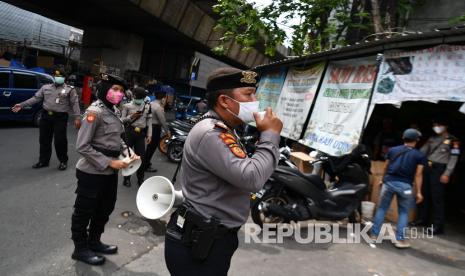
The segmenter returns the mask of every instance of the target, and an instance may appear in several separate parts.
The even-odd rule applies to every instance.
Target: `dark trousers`
[[[39,128],[40,134],[39,138],[40,148],[40,153],[39,160],[40,162],[48,164],[50,160],[52,152],[52,139],[54,139],[55,150],[58,158],[60,162],[68,162],[67,148],[68,150],[67,141],[67,129],[68,113],[54,113],[53,115],[49,115],[47,111],[43,111],[39,124]]]
[[[151,143],[150,143],[147,145],[145,162],[147,168],[151,166],[151,160],[158,146],[160,141],[161,131],[161,126],[159,125],[152,125],[152,138]]]
[[[165,234],[165,261],[169,271],[172,276],[183,276],[187,275],[192,276],[227,276],[232,256],[238,247],[238,241],[237,232],[231,232],[220,238],[216,239],[206,260],[202,261],[197,261],[192,259],[190,250],[192,249],[179,241]],[[174,219],[173,215],[170,219]]]
[[[104,231],[105,224],[108,222],[110,214],[113,212],[117,196],[117,188],[118,174],[106,175],[102,175],[90,174],[77,170],[76,175],[78,182],[76,192],[77,196],[75,202],[71,225],[72,239],[77,246],[86,246],[88,238],[99,238]]]
[[[126,132],[127,136],[127,140],[126,142],[128,146],[134,149],[135,154],[137,154],[141,159],[142,163],[138,170],[137,171],[137,176],[138,180],[142,181],[144,180],[145,162],[145,153],[146,151],[145,146],[146,130],[141,130],[140,132],[136,132],[133,127],[129,127]],[[130,175],[124,178],[126,179],[130,179]]]
[[[445,164],[434,163],[431,167],[425,168],[425,172],[423,180],[422,193],[424,197],[424,201],[419,207],[419,216],[421,221],[425,223],[430,223],[430,216],[432,213],[432,221],[435,226],[439,227],[443,227],[445,222],[445,203],[444,205],[445,187],[446,185],[440,182],[440,177],[444,172],[446,168]]]

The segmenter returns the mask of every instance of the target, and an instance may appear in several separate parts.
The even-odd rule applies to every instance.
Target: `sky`
[[[250,3],[256,4],[255,6],[259,8],[262,7],[269,5],[269,4],[274,1],[271,0],[245,0]],[[293,31],[292,29],[283,25],[280,25],[282,28],[286,33],[288,38],[284,43],[285,46],[289,47],[290,45],[290,38],[292,37]],[[289,26],[294,25],[299,23],[299,18],[294,18],[287,22],[286,25]]]

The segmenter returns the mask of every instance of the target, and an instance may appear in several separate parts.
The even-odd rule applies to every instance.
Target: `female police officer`
[[[114,105],[118,105],[124,95],[125,81],[116,76],[106,75],[97,88],[97,100],[86,111],[77,138],[76,149],[82,156],[76,166],[76,174],[78,182],[71,228],[75,249],[71,258],[93,265],[104,264],[105,258],[95,253],[112,254],[117,253],[117,246],[107,245],[100,241],[100,236],[104,231],[104,227],[115,206],[117,191],[117,184],[118,170],[127,167],[127,163],[117,159],[124,145],[121,139],[121,135],[124,130],[122,123],[119,118],[119,111]],[[132,159],[139,158],[135,154]]]
[[[278,165],[279,155],[278,148],[282,123],[269,108],[262,120],[257,114],[258,104],[255,95],[256,73],[230,68],[220,68],[212,73],[207,84],[209,111],[190,131],[184,148],[180,180],[185,201],[172,216],[168,226],[165,242],[165,259],[168,269],[172,275],[226,275],[229,269],[231,258],[238,245],[237,230],[246,222],[249,212],[249,193],[259,191]],[[248,158],[233,128],[256,120],[257,128],[261,133],[254,155]]]

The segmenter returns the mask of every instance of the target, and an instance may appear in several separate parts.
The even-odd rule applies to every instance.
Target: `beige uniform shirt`
[[[259,191],[277,167],[279,158],[279,143],[280,137],[277,133],[266,131],[262,133],[253,156],[249,158],[238,141],[238,137],[220,121],[215,119],[204,119],[195,125],[189,133],[184,148],[180,176],[180,182],[185,200],[191,204],[200,214],[206,217],[216,216],[226,227],[237,227],[242,225],[247,221],[250,205],[250,193]],[[206,114],[217,116],[213,111]]]
[[[444,175],[450,176],[455,168],[460,154],[460,141],[455,137],[451,135],[445,138],[441,136],[436,136],[429,138],[425,145],[420,150],[426,155],[428,160],[433,162],[447,165]]]
[[[169,132],[169,129],[166,121],[164,109],[158,100],[156,100],[151,102],[152,116],[152,124],[155,125],[161,125],[166,134]]]
[[[151,110],[150,103],[146,102],[140,105],[137,105],[132,102],[129,103],[124,104],[122,110],[121,118],[124,123],[132,122],[131,126],[135,128],[137,127],[141,129],[147,128],[147,137],[152,137],[152,115]],[[138,111],[142,112],[142,116],[133,122],[130,116]]]
[[[121,151],[124,144],[121,138],[124,129],[121,121],[119,118],[119,112],[115,107],[113,112],[108,108],[99,100],[89,106],[84,115],[82,120],[82,124],[79,130],[76,145],[77,152],[83,156],[77,162],[76,168],[90,174],[99,174],[108,175],[113,174],[117,171],[110,167],[110,161],[118,158],[107,156],[93,148],[103,149],[113,151]]]
[[[43,101],[43,109],[47,111],[58,112],[71,112],[74,117],[80,117],[79,98],[75,88],[66,84],[58,86],[54,84],[46,84],[41,87],[35,94],[33,97],[21,103],[20,102],[21,107],[30,106]]]

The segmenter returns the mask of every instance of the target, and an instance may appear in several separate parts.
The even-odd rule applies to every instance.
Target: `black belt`
[[[50,111],[43,109],[43,113],[48,114],[46,115],[53,116],[57,115],[61,116],[69,114],[66,112],[62,112]]]
[[[112,157],[114,158],[119,157],[119,156],[121,153],[121,151],[113,150],[106,149],[97,147],[96,146],[92,146],[95,150],[103,154],[108,157]]]

